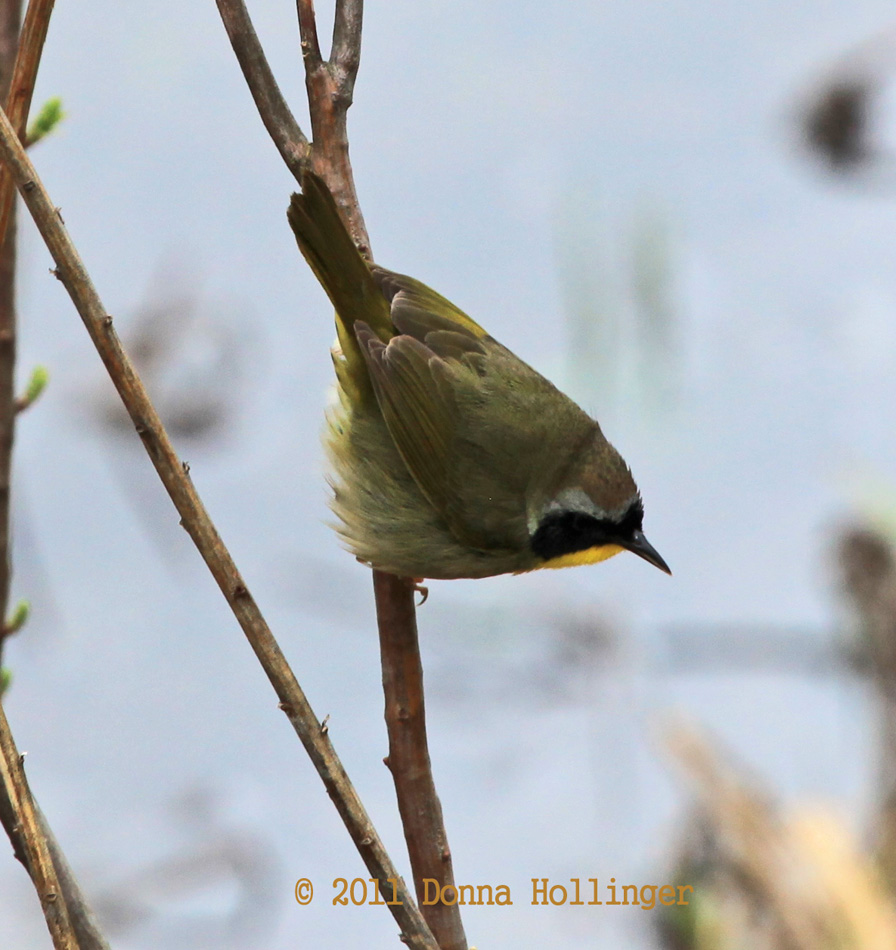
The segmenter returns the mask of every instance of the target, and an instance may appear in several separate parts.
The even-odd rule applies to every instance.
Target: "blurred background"
[[[892,903],[871,862],[890,868],[886,819],[893,775],[891,721],[896,605],[891,548],[896,524],[896,26],[892,3],[671,0],[560,3],[411,3],[369,4],[350,137],[358,190],[378,262],[431,283],[590,410],[632,466],[646,502],[645,532],[673,568],[673,579],[626,555],[598,567],[478,581],[434,582],[419,614],[434,768],[460,883],[508,884],[515,906],[467,908],[466,934],[477,947],[651,948],[828,947],[826,906],[879,940],[854,946],[891,946]],[[14,597],[32,601],[32,617],[4,654],[15,678],[5,703],[37,797],[117,948],[396,947],[394,922],[380,907],[332,907],[332,879],[367,874],[275,697],[150,467],[30,221],[20,220],[20,379],[44,363],[52,382],[18,425],[14,479]],[[319,436],[331,373],[332,315],[284,220],[292,181],[259,121],[212,1],[141,4],[95,0],[55,10],[34,102],[61,95],[67,119],[31,153],[208,506],[395,858],[408,871],[386,754],[371,580],[331,532]],[[700,885],[690,916],[634,907],[531,906],[531,878],[578,878],[644,885],[677,880]],[[282,88],[304,126],[304,92],[293,3],[256,0],[248,6]],[[50,945],[31,882],[12,858],[0,863],[2,944],[22,950]],[[711,752],[691,732],[669,735],[672,715],[713,733]],[[313,879],[315,902],[297,907],[292,890],[298,877]],[[332,7],[320,5],[320,33],[328,35]]]

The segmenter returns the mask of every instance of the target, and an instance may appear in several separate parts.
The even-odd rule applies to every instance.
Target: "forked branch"
[[[216,0],[219,13],[263,123],[296,181],[301,182],[302,171],[310,167],[327,182],[361,252],[370,259],[369,240],[356,196],[348,153],[346,113],[351,103],[360,56],[362,0],[338,0],[332,50],[328,61],[322,58],[312,0],[296,0],[311,122],[312,146],[297,124],[278,86],[262,49],[243,0]]]
[[[392,772],[418,896],[422,901],[422,879],[433,878],[442,886],[454,886],[451,856],[431,769],[425,725],[422,672],[415,615],[413,583],[374,570],[374,581],[385,699],[385,715],[389,737],[389,766]],[[361,253],[371,261],[370,243],[358,203],[349,156],[347,118],[360,60],[363,0],[336,0],[333,40],[328,60],[322,57],[313,0],[296,0],[313,142],[299,165],[309,167],[326,181]],[[274,81],[267,65],[249,71],[244,64],[264,57],[254,45],[250,56],[246,50],[246,37],[255,37],[243,0],[215,0],[266,128],[277,127],[277,115],[286,107],[278,90],[276,97],[261,94]],[[439,903],[423,907],[425,917],[442,950],[466,950],[466,940],[458,907]],[[293,150],[308,140],[296,129]],[[283,155],[285,151],[275,136],[275,142]]]
[[[22,765],[22,759],[16,748],[3,708],[0,702],[0,781],[5,795],[11,803],[21,827],[20,839],[24,846],[23,860],[35,886],[56,950],[79,950],[79,945],[70,921],[68,911],[46,840],[41,830],[36,807],[31,795]]]
[[[219,12],[236,56],[265,127],[287,166],[298,182],[309,160],[310,144],[293,116],[280,91],[263,51],[243,0],[216,0]]]

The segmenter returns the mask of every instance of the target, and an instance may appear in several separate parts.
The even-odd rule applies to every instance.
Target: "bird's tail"
[[[369,388],[366,366],[353,330],[356,321],[364,321],[385,343],[393,334],[389,305],[373,278],[369,267],[354,243],[343,221],[331,192],[323,180],[312,172],[304,172],[302,179],[302,194],[292,194],[287,216],[301,252],[336,309],[337,334],[341,353],[334,356],[338,377],[343,388],[349,395]]]

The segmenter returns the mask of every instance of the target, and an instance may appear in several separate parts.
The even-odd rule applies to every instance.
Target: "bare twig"
[[[455,885],[451,857],[431,769],[425,725],[423,674],[419,651],[414,604],[414,586],[405,579],[377,571],[374,578],[385,700],[385,716],[389,738],[389,755],[386,762],[392,772],[418,899],[424,892],[424,878],[437,881],[441,890]],[[423,913],[442,950],[466,950],[466,940],[461,919],[449,890],[446,900],[423,906]]]
[[[6,169],[0,168],[0,663],[2,659],[5,624],[11,579],[10,524],[10,485],[16,409],[15,391],[16,329],[15,278],[16,259],[14,185]],[[34,86],[54,0],[30,0],[20,35],[18,16],[21,0],[3,0],[3,39],[0,43],[0,95],[7,97],[7,108],[17,135],[23,140]]]
[[[301,46],[306,75],[311,70],[316,69],[322,65],[321,53],[317,31],[315,10],[312,0],[297,0],[297,12],[300,28]]]
[[[180,462],[160,419],[118,337],[84,265],[42,183],[4,113],[0,112],[0,157],[7,164],[29,210],[56,264],[56,273],[74,303],[156,469],[187,530],[219,586],[277,694],[283,709],[306,749],[369,871],[380,880],[396,879],[398,903],[389,906],[409,947],[433,949],[436,945],[407,888],[390,859],[344,769],[276,641],[202,503],[190,479],[188,466]]]
[[[68,912],[79,950],[109,950],[109,946],[102,934],[92,911],[75,878],[72,870],[35,798],[32,793],[32,799],[40,833],[44,840],[54,866],[59,884],[59,890]],[[0,782],[0,820],[9,838],[15,856],[31,874],[24,831],[24,824],[17,810],[17,804],[9,797],[7,788]]]
[[[25,864],[35,886],[55,947],[59,950],[79,950],[79,945],[70,921],[66,904],[39,820],[22,765],[22,760],[16,748],[2,704],[0,704],[0,776],[5,794],[12,804],[21,828],[21,837],[25,852]]]
[[[221,18],[263,123],[287,166],[296,179],[300,182],[302,172],[310,160],[310,144],[297,123],[283,97],[270,69],[247,11],[243,0],[216,0]]]
[[[30,111],[35,82],[55,0],[30,0],[17,44],[17,51],[6,101],[6,112],[18,135],[24,141],[28,116]],[[0,169],[0,245],[2,245],[8,227],[16,189],[5,171]],[[19,0],[13,0],[12,6],[19,6]],[[3,90],[7,88],[4,81]]]
[[[347,128],[347,112],[352,103],[353,91],[360,59],[362,15],[362,0],[341,0],[337,3],[333,46],[329,60],[322,60],[317,36],[313,0],[297,0],[297,4],[313,142],[311,161],[314,171],[326,181],[360,251],[367,259],[371,259],[370,243],[357,197],[349,155]]]
[[[34,805],[41,831],[44,837],[55,868],[60,887],[78,943],[79,950],[110,950],[109,945],[99,928],[97,920],[82,891],[66,858],[52,832],[38,802],[34,799]]]
[[[344,71],[343,83],[350,101],[360,61],[363,4],[361,0],[337,0],[335,14],[331,60],[334,67]]]
[[[7,203],[7,221],[3,233],[9,232],[5,241],[0,234],[0,664],[2,657],[11,574],[10,544],[10,483],[15,421],[15,399],[14,382],[16,347],[16,311],[15,288],[16,253],[14,205],[10,199]],[[21,0],[0,0],[0,101],[4,101],[10,88],[17,54],[20,26]],[[0,169],[0,201],[5,187],[11,185],[5,172]]]
[[[346,129],[346,111],[350,105],[359,59],[362,3],[358,0],[338,4],[333,53],[330,62],[321,59],[312,0],[297,0],[303,54],[311,115],[313,148],[295,120],[278,87],[262,49],[243,0],[216,0],[220,15],[263,123],[285,163],[298,182],[305,167],[312,167],[328,183],[362,253],[369,257],[369,242],[355,192],[349,159]]]

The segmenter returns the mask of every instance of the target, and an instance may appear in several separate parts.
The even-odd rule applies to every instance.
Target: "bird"
[[[482,577],[592,564],[628,550],[670,575],[669,567],[643,534],[644,507],[631,471],[594,419],[448,300],[419,281],[369,263],[355,245],[326,182],[311,170],[301,175],[301,193],[292,194],[287,216],[300,250],[336,310],[337,339],[331,352],[336,374],[337,398],[328,410],[323,439],[330,463],[331,507],[338,519],[335,527],[348,550],[375,569],[417,581]]]

